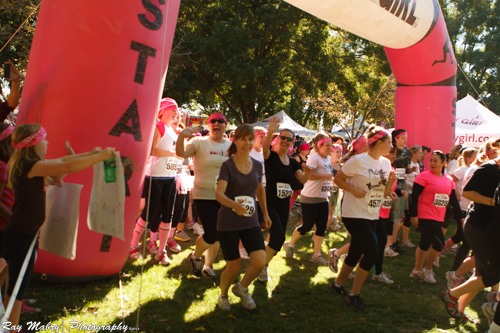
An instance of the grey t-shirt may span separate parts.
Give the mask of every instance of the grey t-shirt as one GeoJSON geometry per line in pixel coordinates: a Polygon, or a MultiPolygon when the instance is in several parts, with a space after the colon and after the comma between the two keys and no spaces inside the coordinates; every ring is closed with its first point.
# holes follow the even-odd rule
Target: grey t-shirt
{"type": "Polygon", "coordinates": [[[231,208],[221,205],[218,215],[217,226],[217,231],[231,231],[247,229],[256,227],[260,227],[257,214],[257,210],[256,191],[259,184],[262,180],[262,164],[256,160],[252,158],[253,166],[251,170],[248,174],[244,174],[239,171],[232,158],[222,163],[218,179],[227,181],[227,186],[225,194],[228,198],[234,200],[237,198],[241,201],[245,201],[243,205],[247,207],[247,216],[241,216],[236,214],[231,208]],[[253,200],[253,206],[251,203],[253,200]]]}

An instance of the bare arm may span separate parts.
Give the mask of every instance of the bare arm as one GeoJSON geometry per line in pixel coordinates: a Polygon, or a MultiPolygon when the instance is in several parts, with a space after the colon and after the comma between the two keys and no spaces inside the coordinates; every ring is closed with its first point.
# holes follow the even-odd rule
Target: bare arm
{"type": "Polygon", "coordinates": [[[342,168],[337,174],[334,179],[336,184],[342,189],[346,191],[351,192],[354,196],[358,198],[362,198],[365,197],[366,193],[365,191],[357,189],[349,184],[348,184],[346,180],[347,180],[348,176],[342,172],[342,168]]]}
{"type": "Polygon", "coordinates": [[[195,156],[196,152],[196,148],[194,145],[190,145],[186,151],[184,141],[185,138],[190,138],[194,137],[197,130],[191,127],[187,127],[179,133],[176,145],[176,155],[180,157],[185,158],[195,156]]]}
{"type": "Polygon", "coordinates": [[[276,117],[272,117],[269,122],[268,132],[265,140],[263,146],[263,153],[264,159],[268,159],[270,155],[270,146],[273,134],[273,133],[277,131],[279,127],[279,119],[276,117]]]}
{"type": "Polygon", "coordinates": [[[9,96],[6,101],[8,106],[14,109],[15,108],[19,105],[20,95],[20,74],[19,72],[13,63],[9,60],[10,66],[10,76],[9,80],[11,83],[10,92],[9,96]]]}
{"type": "Polygon", "coordinates": [[[267,206],[265,189],[262,183],[259,183],[257,190],[257,196],[259,204],[260,207],[262,212],[264,221],[260,221],[261,223],[261,227],[266,230],[270,228],[272,222],[268,214],[267,206]]]}
{"type": "Polygon", "coordinates": [[[55,159],[36,162],[28,173],[28,178],[39,177],[54,177],[62,174],[73,173],[83,170],[97,163],[108,159],[114,157],[114,148],[107,148],[99,153],[72,159],[68,161],[64,161],[61,159],[55,159]]]}
{"type": "Polygon", "coordinates": [[[384,194],[384,196],[388,196],[392,193],[392,189],[394,184],[397,180],[397,178],[395,172],[391,170],[388,177],[388,181],[385,187],[384,194]]]}
{"type": "Polygon", "coordinates": [[[246,209],[239,203],[233,200],[232,200],[225,195],[225,193],[227,186],[227,181],[225,180],[218,180],[217,186],[215,194],[216,194],[216,200],[222,205],[232,209],[233,210],[239,215],[242,216],[246,213],[246,209]]]}

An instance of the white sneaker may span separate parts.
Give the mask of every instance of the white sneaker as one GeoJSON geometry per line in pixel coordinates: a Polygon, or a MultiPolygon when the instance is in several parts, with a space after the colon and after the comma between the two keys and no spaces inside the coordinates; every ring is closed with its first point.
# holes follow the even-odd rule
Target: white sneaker
{"type": "Polygon", "coordinates": [[[447,280],[447,286],[450,290],[454,288],[458,285],[464,282],[464,280],[465,279],[456,277],[455,272],[456,271],[449,271],[445,273],[445,276],[447,280]]]}
{"type": "Polygon", "coordinates": [[[159,264],[163,265],[164,266],[168,266],[172,263],[171,262],[166,251],[161,252],[163,253],[157,253],[155,256],[155,260],[157,260],[159,264]]]}
{"type": "Polygon", "coordinates": [[[248,310],[252,310],[256,308],[256,305],[254,301],[248,291],[248,288],[243,288],[240,284],[239,282],[232,286],[232,292],[237,296],[241,298],[242,304],[244,308],[248,310]]]}
{"type": "Polygon", "coordinates": [[[403,241],[401,246],[410,248],[414,248],[417,246],[413,244],[410,240],[405,240],[407,241],[403,241]]]}
{"type": "Polygon", "coordinates": [[[249,257],[249,256],[245,248],[240,248],[239,250],[239,254],[241,259],[247,259],[248,261],[249,257]]]}
{"type": "Polygon", "coordinates": [[[137,247],[131,247],[130,250],[129,255],[132,260],[135,260],[142,259],[142,255],[140,249],[137,247]]]}
{"type": "Polygon", "coordinates": [[[327,262],[322,255],[322,254],[317,255],[313,254],[310,259],[310,262],[315,263],[322,266],[327,266],[328,264],[327,262]]]}
{"type": "Polygon", "coordinates": [[[395,257],[399,255],[400,254],[394,251],[394,250],[389,247],[386,247],[384,251],[384,257],[395,257]]]}
{"type": "Polygon", "coordinates": [[[283,246],[285,251],[285,257],[289,259],[293,259],[294,257],[294,246],[291,245],[289,241],[287,242],[285,242],[283,246]]]}
{"type": "Polygon", "coordinates": [[[208,277],[212,279],[216,279],[218,278],[213,268],[214,267],[208,266],[204,266],[202,270],[202,275],[206,277],[208,277]]]}
{"type": "Polygon", "coordinates": [[[382,272],[383,273],[377,274],[379,275],[375,274],[372,276],[372,280],[373,280],[384,283],[388,284],[392,284],[394,281],[390,279],[390,275],[388,275],[382,272]]]}
{"type": "Polygon", "coordinates": [[[193,226],[193,233],[197,235],[203,235],[204,233],[204,231],[203,226],[197,223],[196,222],[193,226]]]}
{"type": "Polygon", "coordinates": [[[178,244],[173,238],[167,242],[167,245],[172,253],[178,253],[182,250],[179,244],[178,244]]]}
{"type": "Polygon", "coordinates": [[[332,272],[337,273],[338,271],[338,263],[340,259],[340,256],[336,255],[336,248],[331,248],[333,249],[329,249],[328,254],[329,261],[328,264],[329,267],[332,272]]]}
{"type": "Polygon", "coordinates": [[[227,312],[231,310],[231,306],[229,301],[228,296],[223,296],[219,293],[217,301],[217,304],[220,309],[225,312],[227,312]]]}
{"type": "Polygon", "coordinates": [[[268,273],[268,266],[267,264],[258,276],[257,279],[262,282],[267,282],[269,280],[268,273]]]}
{"type": "Polygon", "coordinates": [[[424,278],[422,271],[418,271],[416,270],[414,268],[409,276],[411,278],[417,279],[419,280],[423,280],[424,278]]]}
{"type": "Polygon", "coordinates": [[[435,260],[433,264],[435,268],[436,267],[439,268],[440,266],[440,256],[438,255],[435,260]]]}
{"type": "Polygon", "coordinates": [[[425,268],[422,269],[423,281],[430,284],[436,284],[437,282],[434,276],[434,272],[432,270],[428,270],[425,268]]]}

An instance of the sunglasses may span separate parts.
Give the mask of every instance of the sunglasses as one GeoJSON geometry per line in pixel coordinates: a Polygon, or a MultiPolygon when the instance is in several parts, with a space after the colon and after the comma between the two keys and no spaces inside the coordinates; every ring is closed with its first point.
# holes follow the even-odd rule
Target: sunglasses
{"type": "Polygon", "coordinates": [[[210,122],[211,124],[215,124],[216,122],[220,124],[224,124],[226,122],[222,119],[211,119],[210,122]]]}
{"type": "Polygon", "coordinates": [[[278,137],[282,140],[285,140],[289,142],[292,142],[293,140],[293,138],[287,137],[282,135],[278,137]]]}

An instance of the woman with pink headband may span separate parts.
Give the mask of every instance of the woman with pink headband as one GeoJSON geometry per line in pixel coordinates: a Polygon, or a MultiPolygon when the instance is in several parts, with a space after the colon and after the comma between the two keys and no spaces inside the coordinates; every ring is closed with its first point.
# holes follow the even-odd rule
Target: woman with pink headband
{"type": "Polygon", "coordinates": [[[313,236],[314,251],[310,261],[320,265],[326,265],[327,261],[322,257],[321,250],[328,219],[328,198],[330,194],[330,190],[333,185],[333,170],[329,156],[332,149],[332,140],[326,133],[319,133],[313,138],[314,148],[314,152],[307,161],[306,165],[313,170],[310,175],[308,180],[304,185],[301,195],[301,201],[303,224],[294,230],[290,241],[283,243],[287,258],[294,258],[294,247],[297,241],[316,225],[316,230],[313,236]]]}
{"type": "MultiPolygon", "coordinates": [[[[114,148],[107,148],[103,150],[96,148],[86,153],[65,156],[58,159],[45,160],[48,144],[46,130],[38,124],[17,125],[12,134],[12,140],[15,150],[8,164],[8,186],[14,189],[15,199],[12,214],[4,233],[4,240],[7,251],[6,259],[9,265],[9,280],[4,305],[8,304],[25,258],[28,253],[31,244],[45,220],[45,183],[46,178],[52,179],[55,183],[60,182],[64,174],[77,172],[92,166],[97,163],[114,157],[114,148]]],[[[23,296],[29,284],[33,270],[38,248],[38,241],[30,258],[28,266],[14,304],[9,320],[13,326],[18,324],[23,296]]]]}
{"type": "Polygon", "coordinates": [[[347,257],[337,278],[330,286],[333,292],[345,298],[348,304],[356,310],[364,310],[364,305],[360,295],[362,287],[377,258],[377,242],[374,232],[379,216],[379,211],[384,197],[390,195],[393,184],[396,180],[396,176],[391,170],[390,160],[381,156],[388,154],[391,147],[390,135],[385,129],[371,124],[367,132],[367,142],[370,149],[368,153],[361,154],[345,163],[334,179],[336,184],[345,191],[342,206],[342,221],[351,235],[351,243],[347,257]],[[359,263],[351,291],[348,295],[343,286],[349,275],[359,263]]]}

